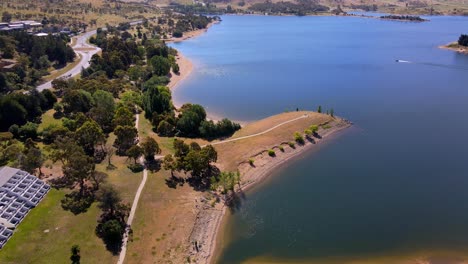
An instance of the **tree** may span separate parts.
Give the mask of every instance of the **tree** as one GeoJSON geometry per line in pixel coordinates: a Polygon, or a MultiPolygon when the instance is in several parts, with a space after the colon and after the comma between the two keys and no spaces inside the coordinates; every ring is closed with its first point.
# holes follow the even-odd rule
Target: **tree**
{"type": "Polygon", "coordinates": [[[143,150],[143,154],[144,154],[146,160],[151,161],[149,160],[154,160],[154,156],[161,153],[161,150],[157,142],[153,138],[149,137],[147,137],[142,143],[141,145],[143,150]]]}
{"type": "Polygon", "coordinates": [[[134,159],[134,164],[137,164],[137,161],[139,157],[143,154],[143,150],[140,146],[136,145],[131,146],[126,152],[127,156],[130,158],[134,159]]]}
{"type": "Polygon", "coordinates": [[[36,139],[38,135],[37,128],[38,130],[38,124],[33,123],[31,122],[27,122],[26,124],[20,127],[18,133],[19,133],[19,137],[23,139],[24,140],[29,138],[34,139],[36,139]]]}
{"type": "Polygon", "coordinates": [[[147,85],[146,90],[143,95],[143,108],[145,112],[145,117],[149,119],[155,113],[163,113],[172,111],[173,108],[171,100],[171,94],[168,88],[163,86],[147,85]]]}
{"type": "Polygon", "coordinates": [[[92,121],[86,121],[81,127],[76,130],[75,135],[78,142],[83,148],[86,153],[90,156],[93,156],[95,151],[95,147],[99,142],[103,142],[104,138],[103,132],[101,128],[95,121],[91,120],[92,121]]]}
{"type": "Polygon", "coordinates": [[[40,149],[36,147],[31,147],[26,149],[24,153],[20,157],[20,168],[34,175],[37,168],[39,171],[39,176],[43,175],[42,174],[41,169],[45,160],[43,155],[40,149]]]}
{"type": "Polygon", "coordinates": [[[113,146],[109,145],[105,145],[105,149],[108,163],[107,169],[111,169],[116,167],[112,165],[111,161],[112,157],[115,153],[115,148],[114,150],[113,146]]]}
{"type": "Polygon", "coordinates": [[[4,129],[9,128],[12,124],[22,125],[26,123],[26,117],[28,116],[28,112],[23,105],[22,105],[16,100],[15,100],[9,96],[2,96],[0,99],[0,127],[4,129]]]}
{"type": "Polygon", "coordinates": [[[94,173],[95,167],[94,161],[83,153],[79,153],[71,156],[70,160],[67,164],[62,167],[63,173],[66,180],[72,188],[77,184],[79,188],[79,196],[83,197],[84,192],[85,188],[85,182],[90,179],[91,175],[94,173]]]}
{"type": "Polygon", "coordinates": [[[73,264],[80,264],[80,258],[81,260],[80,251],[80,247],[77,245],[73,245],[71,248],[71,255],[70,259],[72,263],[73,264]]]}
{"type": "Polygon", "coordinates": [[[334,111],[333,107],[330,111],[331,118],[332,117],[334,117],[334,111]]]}
{"type": "Polygon", "coordinates": [[[458,43],[459,45],[464,46],[468,46],[468,35],[462,34],[459,38],[458,43]]]}
{"type": "Polygon", "coordinates": [[[169,154],[165,156],[163,160],[163,167],[165,170],[169,170],[171,173],[172,178],[174,176],[173,171],[177,169],[176,162],[171,154],[169,154]]]}
{"type": "Polygon", "coordinates": [[[161,56],[155,56],[150,59],[149,63],[152,67],[153,69],[153,73],[158,76],[165,76],[169,74],[170,73],[171,65],[170,61],[166,58],[161,56]]]}
{"type": "Polygon", "coordinates": [[[18,141],[12,138],[8,139],[0,140],[0,166],[2,166],[6,165],[9,161],[13,161],[17,158],[19,153],[22,153],[22,148],[18,141]]]}
{"type": "Polygon", "coordinates": [[[122,154],[126,153],[127,150],[134,145],[135,145],[138,132],[136,128],[132,126],[117,126],[114,131],[116,138],[114,143],[117,147],[118,153],[122,154]]]}
{"type": "Polygon", "coordinates": [[[2,14],[2,22],[6,22],[9,23],[12,19],[12,14],[6,11],[5,10],[2,14]]]}
{"type": "Polygon", "coordinates": [[[91,178],[94,182],[94,188],[95,190],[99,190],[100,189],[100,185],[105,181],[108,176],[107,174],[102,172],[96,171],[95,171],[91,174],[91,178]]]}
{"type": "Polygon", "coordinates": [[[164,136],[169,137],[174,135],[175,131],[175,126],[171,124],[165,120],[162,120],[157,127],[156,133],[157,132],[159,136],[164,136]]]}
{"type": "Polygon", "coordinates": [[[78,146],[75,140],[69,137],[58,137],[54,142],[54,143],[50,145],[49,150],[50,153],[49,156],[53,162],[61,161],[63,167],[72,161],[73,157],[85,155],[84,151],[82,147],[78,146]]]}
{"type": "Polygon", "coordinates": [[[219,177],[218,181],[214,184],[213,184],[216,180],[212,179],[212,189],[216,189],[220,187],[222,188],[221,192],[222,194],[226,194],[230,191],[234,191],[234,189],[235,185],[240,183],[240,174],[237,170],[237,172],[227,172],[223,171],[219,176],[219,177]]]}
{"type": "Polygon", "coordinates": [[[94,104],[94,102],[93,98],[89,92],[82,90],[67,90],[64,95],[63,98],[62,103],[64,108],[64,112],[66,113],[70,113],[79,112],[86,113],[91,109],[94,104]]]}
{"type": "Polygon", "coordinates": [[[128,107],[124,106],[119,106],[115,112],[113,119],[113,122],[116,127],[119,126],[133,126],[134,124],[134,116],[133,114],[128,107]]]}
{"type": "Polygon", "coordinates": [[[182,114],[177,123],[176,127],[180,131],[182,135],[192,137],[199,135],[199,128],[201,124],[206,118],[206,112],[204,108],[200,105],[194,104],[186,104],[181,107],[182,114]]]}
{"type": "Polygon", "coordinates": [[[112,131],[113,127],[113,123],[112,122],[114,117],[115,111],[115,104],[113,96],[110,92],[99,90],[93,94],[93,97],[95,104],[93,108],[91,108],[90,113],[91,118],[95,120],[99,125],[102,129],[104,131],[108,132],[112,131]]]}
{"type": "Polygon", "coordinates": [[[122,200],[118,192],[110,185],[104,185],[99,191],[96,198],[99,203],[99,208],[111,216],[115,216],[115,213],[118,207],[122,200]]]}
{"type": "Polygon", "coordinates": [[[318,113],[322,113],[322,108],[319,104],[317,111],[318,113]]]}
{"type": "Polygon", "coordinates": [[[114,219],[113,219],[103,223],[100,227],[99,230],[100,235],[105,242],[106,244],[115,245],[115,247],[119,247],[122,241],[123,235],[125,231],[124,227],[122,225],[118,220],[114,219]]]}

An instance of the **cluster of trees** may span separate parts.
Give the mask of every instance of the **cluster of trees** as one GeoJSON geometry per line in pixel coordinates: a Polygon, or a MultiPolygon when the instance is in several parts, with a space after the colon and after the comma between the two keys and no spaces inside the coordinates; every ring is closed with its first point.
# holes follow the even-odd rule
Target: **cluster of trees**
{"type": "Polygon", "coordinates": [[[131,79],[139,84],[151,80],[153,84],[157,80],[157,84],[167,84],[169,80],[166,76],[170,74],[171,68],[175,73],[179,73],[179,67],[175,60],[176,50],[168,47],[162,42],[148,39],[145,34],[140,33],[135,37],[126,31],[122,32],[114,28],[110,27],[107,31],[99,30],[96,36],[91,38],[90,42],[102,48],[102,56],[94,55],[91,61],[91,67],[82,70],[82,77],[97,75],[104,73],[109,78],[120,78],[128,74],[131,79]],[[145,67],[145,58],[148,62],[145,67]]]}
{"type": "Polygon", "coordinates": [[[383,19],[398,20],[412,21],[419,22],[428,21],[418,16],[400,15],[386,15],[379,18],[383,19]]]}
{"type": "Polygon", "coordinates": [[[0,97],[0,130],[4,131],[8,129],[13,125],[15,125],[15,131],[17,131],[18,126],[24,125],[27,121],[36,122],[40,120],[42,113],[52,108],[57,99],[53,93],[47,90],[40,92],[33,90],[29,93],[11,93],[0,97]]]}
{"type": "Polygon", "coordinates": [[[207,27],[214,19],[211,17],[204,16],[200,15],[195,15],[187,14],[178,20],[175,26],[175,28],[173,32],[173,36],[176,37],[182,37],[184,31],[185,32],[199,29],[203,29],[207,27]]]}
{"type": "Polygon", "coordinates": [[[104,185],[97,194],[98,207],[103,211],[98,221],[98,224],[95,231],[98,237],[100,237],[105,242],[107,249],[115,254],[119,252],[121,248],[123,237],[127,227],[125,219],[127,218],[130,211],[130,208],[128,204],[124,204],[118,192],[110,185],[104,185]]]}
{"type": "Polygon", "coordinates": [[[468,35],[462,34],[459,38],[458,43],[459,45],[464,46],[468,46],[468,35]]]}
{"type": "Polygon", "coordinates": [[[217,161],[217,153],[213,146],[209,145],[202,148],[196,142],[192,142],[190,145],[186,144],[183,140],[175,139],[173,143],[175,151],[174,155],[167,154],[164,158],[163,163],[164,169],[171,171],[171,174],[174,178],[174,171],[188,173],[190,173],[190,182],[195,186],[199,188],[206,188],[210,186],[211,178],[216,172],[211,164],[212,163],[217,161]]]}
{"type": "Polygon", "coordinates": [[[201,105],[188,103],[183,105],[179,110],[179,114],[176,118],[170,99],[170,91],[165,87],[160,86],[148,89],[143,96],[143,105],[146,117],[150,118],[155,131],[161,136],[168,136],[199,137],[210,139],[229,136],[241,128],[239,124],[233,122],[226,118],[216,123],[211,120],[207,120],[207,115],[205,110],[201,105]]]}
{"type": "Polygon", "coordinates": [[[270,1],[267,1],[263,3],[256,3],[251,5],[248,9],[256,12],[269,13],[278,14],[276,13],[290,14],[299,15],[297,16],[305,15],[311,13],[323,12],[327,12],[331,9],[329,7],[319,4],[319,2],[314,0],[300,0],[296,3],[290,2],[282,2],[284,1],[274,3],[270,1]]]}
{"type": "Polygon", "coordinates": [[[42,77],[48,73],[48,69],[53,65],[62,66],[68,62],[73,61],[76,55],[71,47],[66,44],[69,40],[65,35],[41,37],[32,36],[22,31],[6,31],[0,34],[0,49],[2,52],[2,57],[8,59],[15,59],[17,62],[11,70],[5,73],[0,73],[0,94],[2,94],[21,89],[28,90],[35,86],[42,77]]]}

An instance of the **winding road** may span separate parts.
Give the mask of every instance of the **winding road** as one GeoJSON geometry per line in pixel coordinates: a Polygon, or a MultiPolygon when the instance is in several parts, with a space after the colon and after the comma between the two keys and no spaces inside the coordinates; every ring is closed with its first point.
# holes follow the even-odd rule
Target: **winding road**
{"type": "MultiPolygon", "coordinates": [[[[98,47],[87,43],[87,40],[92,36],[96,34],[97,30],[93,30],[82,34],[76,37],[76,42],[74,46],[71,46],[80,59],[79,63],[73,67],[73,68],[62,74],[56,78],[68,78],[73,77],[81,73],[82,68],[88,68],[90,65],[90,61],[93,56],[102,50],[98,47]]],[[[40,92],[46,89],[52,89],[52,81],[49,81],[36,87],[39,92],[40,92]]],[[[128,23],[132,26],[143,23],[142,19],[137,21],[130,22],[128,23]]],[[[106,30],[105,26],[102,30],[106,30]]]]}
{"type": "MultiPolygon", "coordinates": [[[[90,66],[90,61],[93,55],[97,53],[102,49],[93,45],[87,43],[87,41],[92,35],[96,34],[96,30],[92,30],[81,35],[77,36],[75,45],[72,47],[76,54],[80,57],[80,61],[73,68],[59,76],[56,78],[69,78],[77,75],[81,73],[81,68],[86,68],[90,66]]],[[[37,89],[39,92],[48,89],[52,88],[52,80],[38,86],[37,89]]]]}

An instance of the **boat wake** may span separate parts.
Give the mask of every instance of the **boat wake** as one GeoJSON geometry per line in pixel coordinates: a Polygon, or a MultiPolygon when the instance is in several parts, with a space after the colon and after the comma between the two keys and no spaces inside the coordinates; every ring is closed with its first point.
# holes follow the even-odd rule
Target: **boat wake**
{"type": "Polygon", "coordinates": [[[434,63],[420,62],[416,62],[404,60],[397,59],[396,62],[399,63],[406,63],[422,65],[437,67],[445,68],[449,69],[464,70],[468,70],[468,68],[461,66],[454,65],[440,64],[434,63]]]}

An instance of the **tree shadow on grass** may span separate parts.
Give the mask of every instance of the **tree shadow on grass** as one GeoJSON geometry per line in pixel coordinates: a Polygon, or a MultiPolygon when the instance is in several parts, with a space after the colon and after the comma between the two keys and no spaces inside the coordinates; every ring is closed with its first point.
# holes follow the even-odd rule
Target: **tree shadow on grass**
{"type": "Polygon", "coordinates": [[[159,171],[161,168],[161,160],[153,160],[155,159],[147,161],[146,159],[145,164],[146,168],[150,171],[154,173],[155,172],[159,171]]]}
{"type": "Polygon", "coordinates": [[[169,179],[165,179],[166,185],[170,188],[176,189],[178,185],[179,186],[183,186],[185,182],[185,180],[183,178],[172,175],[169,179]]]}
{"type": "Polygon", "coordinates": [[[213,177],[218,178],[221,172],[220,169],[215,166],[211,165],[210,164],[210,169],[207,170],[199,175],[194,175],[192,174],[186,181],[195,191],[199,191],[202,192],[209,190],[211,186],[211,178],[213,177]]]}
{"type": "Polygon", "coordinates": [[[73,191],[70,193],[65,195],[65,196],[61,201],[61,205],[63,209],[71,212],[76,215],[82,213],[86,212],[94,201],[94,194],[91,189],[92,188],[87,188],[81,193],[78,191],[73,191]]]}

